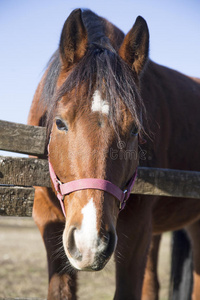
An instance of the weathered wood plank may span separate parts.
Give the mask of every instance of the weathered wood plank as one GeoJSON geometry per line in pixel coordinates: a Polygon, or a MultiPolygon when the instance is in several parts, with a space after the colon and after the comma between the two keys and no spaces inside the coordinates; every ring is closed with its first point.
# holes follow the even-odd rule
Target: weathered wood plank
{"type": "MultiPolygon", "coordinates": [[[[134,187],[132,193],[137,194],[168,196],[191,198],[200,198],[200,172],[186,171],[163,169],[147,168],[141,167],[138,171],[138,177],[134,187]]],[[[6,184],[24,186],[42,186],[51,187],[47,160],[31,158],[22,158],[0,157],[0,184],[6,184]]]]}
{"type": "Polygon", "coordinates": [[[187,171],[168,169],[146,168],[143,167],[139,168],[138,177],[134,187],[132,193],[137,194],[155,195],[164,196],[168,196],[188,198],[195,198],[200,199],[200,172],[191,171],[187,171]]]}
{"type": "Polygon", "coordinates": [[[47,160],[42,159],[30,158],[20,158],[8,157],[0,156],[0,184],[24,186],[42,186],[51,187],[50,182],[48,164],[47,160]]]}
{"type": "Polygon", "coordinates": [[[0,186],[0,215],[7,216],[13,216],[28,217],[32,216],[32,211],[34,196],[34,188],[13,187],[4,186],[0,186]]]}
{"type": "Polygon", "coordinates": [[[13,123],[5,121],[0,121],[0,150],[12,151],[13,152],[28,154],[33,155],[43,155],[45,150],[46,130],[46,128],[21,124],[13,123]]]}

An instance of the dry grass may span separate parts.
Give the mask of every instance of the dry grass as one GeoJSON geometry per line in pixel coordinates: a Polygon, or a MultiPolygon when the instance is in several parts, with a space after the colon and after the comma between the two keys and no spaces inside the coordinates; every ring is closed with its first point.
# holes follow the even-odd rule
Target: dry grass
{"type": "MultiPolygon", "coordinates": [[[[0,287],[0,297],[30,297],[34,298],[35,297],[45,299],[46,295],[48,282],[47,277],[47,271],[46,256],[42,240],[38,230],[34,224],[32,219],[13,218],[0,217],[0,287]]],[[[79,278],[79,298],[82,300],[110,300],[113,298],[114,290],[114,264],[112,260],[103,271],[96,273],[91,273],[81,272],[79,278]]],[[[160,255],[160,262],[159,271],[161,286],[160,300],[167,300],[168,296],[169,262],[169,251],[170,235],[166,233],[163,237],[160,255]]]]}

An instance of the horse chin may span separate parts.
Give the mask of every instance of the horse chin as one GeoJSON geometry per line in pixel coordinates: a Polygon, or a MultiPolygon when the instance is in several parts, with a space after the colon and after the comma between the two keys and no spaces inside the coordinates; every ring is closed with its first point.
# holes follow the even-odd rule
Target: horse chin
{"type": "Polygon", "coordinates": [[[87,262],[85,262],[77,261],[72,258],[68,256],[69,261],[72,267],[77,270],[79,271],[83,271],[94,272],[102,270],[108,262],[109,260],[109,258],[105,260],[106,259],[102,256],[101,258],[101,256],[94,260],[94,261],[91,265],[87,265],[87,262]]]}

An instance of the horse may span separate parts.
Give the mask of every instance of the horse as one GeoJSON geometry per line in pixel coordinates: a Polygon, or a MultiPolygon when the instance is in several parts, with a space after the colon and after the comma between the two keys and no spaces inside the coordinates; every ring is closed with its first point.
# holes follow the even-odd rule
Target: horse
{"type": "MultiPolygon", "coordinates": [[[[41,233],[47,253],[49,279],[48,300],[57,299],[76,299],[77,283],[77,270],[94,271],[102,270],[114,252],[116,267],[116,288],[114,299],[150,299],[142,288],[148,253],[152,237],[166,231],[184,227],[200,219],[200,201],[193,199],[182,199],[129,194],[136,177],[138,164],[150,167],[198,170],[200,159],[196,149],[199,145],[200,128],[199,124],[200,84],[193,79],[155,63],[149,59],[149,31],[146,21],[139,15],[132,28],[126,35],[110,22],[87,9],[75,9],[69,16],[63,26],[58,49],[52,57],[34,95],[28,119],[29,125],[46,126],[47,130],[46,151],[44,158],[49,160],[52,188],[36,187],[33,211],[33,218],[41,233]]],[[[197,254],[194,261],[196,274],[194,288],[194,299],[200,299],[199,276],[199,262],[197,254]]],[[[199,254],[199,245],[194,233],[193,238],[195,251],[199,254]]]]}

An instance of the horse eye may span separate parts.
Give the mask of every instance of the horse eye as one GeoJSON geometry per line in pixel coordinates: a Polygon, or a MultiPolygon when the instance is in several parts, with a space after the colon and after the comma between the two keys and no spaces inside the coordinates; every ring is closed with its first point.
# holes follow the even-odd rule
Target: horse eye
{"type": "Polygon", "coordinates": [[[60,119],[56,119],[56,125],[59,131],[60,130],[68,131],[68,128],[66,124],[60,119]]]}
{"type": "Polygon", "coordinates": [[[139,132],[139,130],[137,126],[135,125],[134,125],[131,131],[131,135],[133,136],[137,136],[139,132]]]}

